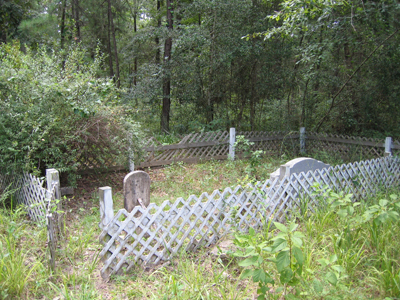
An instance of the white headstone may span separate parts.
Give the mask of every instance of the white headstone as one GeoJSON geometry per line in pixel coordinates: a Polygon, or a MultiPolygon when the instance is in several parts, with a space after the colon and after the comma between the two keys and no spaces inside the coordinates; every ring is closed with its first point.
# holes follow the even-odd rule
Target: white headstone
{"type": "Polygon", "coordinates": [[[283,165],[278,169],[274,172],[270,174],[270,179],[274,181],[278,177],[280,181],[285,177],[289,177],[291,174],[319,170],[324,168],[328,168],[331,166],[313,158],[309,158],[301,157],[302,158],[297,158],[290,161],[283,165]]]}
{"type": "Polygon", "coordinates": [[[131,212],[135,206],[140,205],[138,201],[139,198],[142,199],[143,204],[147,207],[150,203],[150,183],[151,181],[149,176],[146,172],[142,171],[135,171],[126,175],[123,182],[124,206],[127,211],[131,212]]]}

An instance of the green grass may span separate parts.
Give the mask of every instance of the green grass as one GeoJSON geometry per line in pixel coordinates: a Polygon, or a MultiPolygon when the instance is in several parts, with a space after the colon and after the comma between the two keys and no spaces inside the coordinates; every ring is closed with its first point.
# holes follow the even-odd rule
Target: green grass
{"type": "Polygon", "coordinates": [[[269,159],[265,158],[260,161],[257,167],[252,170],[248,170],[248,162],[244,160],[228,161],[217,161],[213,160],[191,165],[179,163],[175,163],[162,169],[147,170],[154,179],[151,184],[151,201],[159,204],[166,200],[173,202],[179,197],[186,198],[191,195],[199,195],[204,192],[211,194],[216,189],[222,190],[228,187],[234,187],[240,184],[247,184],[250,180],[261,181],[268,179],[271,172],[275,171],[283,161],[276,159],[269,159]]]}
{"type": "MultiPolygon", "coordinates": [[[[238,264],[243,260],[228,253],[216,255],[217,249],[206,248],[194,253],[181,253],[170,261],[155,267],[136,266],[129,274],[112,277],[109,282],[104,282],[100,276],[101,263],[98,256],[101,246],[98,241],[99,231],[98,227],[99,217],[98,204],[96,198],[89,200],[85,209],[68,209],[65,217],[67,230],[64,240],[57,252],[56,272],[52,273],[48,267],[48,254],[46,250],[46,232],[45,227],[29,222],[22,209],[0,209],[0,299],[230,299],[257,299],[258,284],[249,278],[239,278],[244,269],[238,264]]],[[[298,299],[394,299],[400,296],[400,222],[395,219],[374,225],[372,219],[359,226],[338,215],[339,207],[330,209],[326,206],[312,214],[304,210],[294,219],[300,226],[296,229],[304,235],[303,242],[304,265],[300,284],[296,286],[298,299]],[[332,271],[332,265],[337,265],[344,270],[337,274],[337,285],[332,285],[327,279],[327,273],[332,271]],[[321,261],[337,257],[333,264],[324,265],[321,261]]],[[[181,196],[186,198],[191,194],[210,193],[217,188],[221,189],[250,181],[246,161],[224,162],[211,161],[196,165],[186,165],[176,164],[164,169],[152,170],[152,198],[159,203],[167,199],[172,201],[181,196]]],[[[379,195],[363,200],[362,205],[355,208],[353,217],[365,214],[373,205],[377,205],[381,213],[385,210],[400,211],[393,203],[399,201],[389,195],[400,193],[398,189],[393,191],[383,191],[379,195]],[[379,205],[384,198],[389,201],[385,208],[379,205]]],[[[270,254],[264,252],[265,263],[263,267],[275,280],[276,284],[269,287],[268,298],[273,299],[285,299],[279,289],[280,276],[270,254]]],[[[253,175],[260,180],[268,178],[270,172],[274,171],[282,161],[262,160],[253,175]]],[[[262,232],[257,235],[257,243],[270,242],[268,238],[277,234],[276,230],[268,232],[262,232]]],[[[294,295],[296,289],[288,288],[287,292],[294,295]]]]}

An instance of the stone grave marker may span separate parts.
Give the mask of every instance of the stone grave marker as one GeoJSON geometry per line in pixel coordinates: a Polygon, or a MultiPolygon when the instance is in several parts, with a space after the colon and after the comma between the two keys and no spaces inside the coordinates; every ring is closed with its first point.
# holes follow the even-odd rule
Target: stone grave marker
{"type": "Polygon", "coordinates": [[[146,208],[150,203],[150,183],[151,181],[149,176],[146,172],[142,171],[133,171],[125,176],[123,183],[124,205],[125,209],[130,213],[136,205],[141,205],[139,200],[140,198],[142,203],[146,208]]]}
{"type": "Polygon", "coordinates": [[[270,179],[274,181],[278,177],[280,181],[285,177],[289,177],[291,174],[303,172],[314,171],[319,169],[328,168],[331,166],[315,159],[311,158],[301,157],[302,158],[297,158],[290,161],[283,165],[278,169],[274,172],[270,174],[270,179]]]}

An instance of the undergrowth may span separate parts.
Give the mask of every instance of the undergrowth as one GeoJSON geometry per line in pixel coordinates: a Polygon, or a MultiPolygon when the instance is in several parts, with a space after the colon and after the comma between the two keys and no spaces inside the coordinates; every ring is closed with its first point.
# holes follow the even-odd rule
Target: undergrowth
{"type": "MultiPolygon", "coordinates": [[[[11,209],[0,206],[0,299],[249,299],[397,299],[400,295],[400,225],[399,216],[400,190],[386,191],[354,203],[352,196],[319,188],[317,197],[322,205],[312,213],[306,200],[294,217],[282,224],[267,221],[264,230],[233,234],[229,250],[219,243],[213,248],[205,248],[197,252],[182,253],[162,265],[145,267],[137,266],[128,274],[112,277],[108,283],[101,280],[100,271],[102,264],[99,260],[100,246],[98,242],[99,209],[66,210],[67,231],[57,252],[56,272],[51,272],[48,267],[48,261],[46,229],[43,225],[30,222],[20,207],[11,209]]],[[[242,162],[227,162],[221,166],[216,161],[198,165],[197,170],[188,172],[197,186],[196,180],[211,183],[206,177],[218,176],[222,170],[235,172],[242,162]]],[[[164,171],[173,179],[184,175],[186,166],[177,164],[164,171]]],[[[187,196],[191,188],[180,187],[178,182],[169,189],[175,200],[181,193],[187,196]]],[[[244,182],[248,175],[244,164],[241,172],[228,177],[239,178],[244,182]]],[[[268,174],[276,168],[271,161],[264,161],[268,174]]],[[[237,184],[237,179],[226,186],[237,184]]],[[[220,181],[218,187],[224,186],[220,181]]]]}

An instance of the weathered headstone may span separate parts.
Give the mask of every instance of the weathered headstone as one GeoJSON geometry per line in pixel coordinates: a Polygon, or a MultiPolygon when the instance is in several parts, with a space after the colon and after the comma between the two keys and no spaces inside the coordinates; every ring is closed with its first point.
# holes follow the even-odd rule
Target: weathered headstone
{"type": "Polygon", "coordinates": [[[309,158],[301,157],[302,158],[297,158],[290,161],[283,165],[278,169],[274,172],[270,174],[270,179],[274,181],[278,177],[280,181],[285,177],[289,177],[291,174],[303,172],[314,171],[319,169],[328,168],[331,166],[313,158],[309,158]]]}
{"type": "Polygon", "coordinates": [[[147,207],[150,203],[150,183],[151,181],[149,176],[146,172],[142,171],[135,171],[126,175],[123,182],[124,204],[125,209],[129,212],[131,212],[135,206],[140,205],[138,199],[141,199],[142,203],[147,207]]]}

